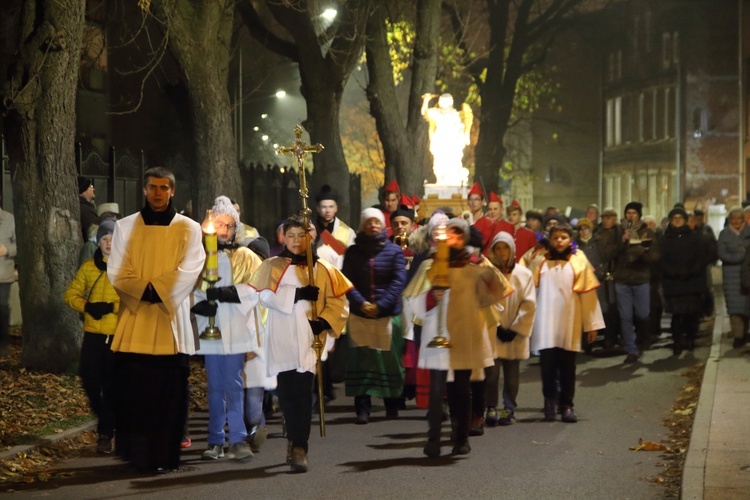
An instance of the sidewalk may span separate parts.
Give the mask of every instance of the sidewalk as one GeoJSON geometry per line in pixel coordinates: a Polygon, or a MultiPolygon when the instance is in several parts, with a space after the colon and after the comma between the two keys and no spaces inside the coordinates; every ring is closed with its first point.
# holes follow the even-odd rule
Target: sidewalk
{"type": "Polygon", "coordinates": [[[707,361],[689,447],[683,472],[681,499],[720,499],[747,498],[750,491],[750,401],[750,345],[739,349],[732,348],[732,340],[722,333],[729,331],[729,320],[722,296],[717,292],[716,303],[716,318],[710,355],[707,361]]]}

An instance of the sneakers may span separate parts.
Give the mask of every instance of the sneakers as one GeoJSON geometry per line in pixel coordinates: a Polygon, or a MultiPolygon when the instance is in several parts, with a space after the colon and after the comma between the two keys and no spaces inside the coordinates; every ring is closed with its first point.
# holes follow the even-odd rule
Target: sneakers
{"type": "Polygon", "coordinates": [[[190,448],[192,444],[192,439],[188,436],[183,436],[182,440],[180,444],[180,448],[185,449],[190,448]]]}
{"type": "Polygon", "coordinates": [[[471,426],[469,432],[469,436],[480,436],[484,434],[484,418],[481,416],[472,418],[471,426]]]}
{"type": "Polygon", "coordinates": [[[112,441],[111,437],[104,435],[100,435],[97,441],[96,450],[97,454],[110,454],[112,451],[112,441]]]}
{"type": "Polygon", "coordinates": [[[551,399],[545,399],[544,404],[543,413],[544,411],[544,421],[552,421],[556,420],[557,411],[556,404],[555,400],[551,399]]]}
{"type": "Polygon", "coordinates": [[[440,449],[440,441],[428,441],[423,450],[423,452],[426,456],[431,458],[435,458],[439,457],[441,452],[440,449]]]}
{"type": "Polygon", "coordinates": [[[453,447],[452,452],[453,455],[465,455],[470,453],[471,449],[471,448],[468,442],[465,442],[461,444],[457,444],[453,447]]]}
{"type": "Polygon", "coordinates": [[[291,441],[288,441],[286,457],[286,464],[291,465],[293,457],[293,446],[291,441]]]}
{"type": "Polygon", "coordinates": [[[513,410],[503,409],[499,414],[498,423],[499,425],[506,426],[514,424],[516,422],[515,415],[513,410]]]}
{"type": "Polygon", "coordinates": [[[292,458],[290,464],[292,471],[296,472],[301,473],[307,472],[309,467],[308,462],[307,456],[307,452],[303,448],[299,447],[294,447],[292,450],[292,458]]]}
{"type": "Polygon", "coordinates": [[[224,451],[222,445],[213,445],[209,444],[208,449],[203,452],[201,456],[201,460],[216,460],[224,457],[224,451]]]}
{"type": "Polygon", "coordinates": [[[578,419],[573,410],[571,407],[565,407],[562,412],[562,421],[568,423],[574,423],[578,422],[578,419]]]}
{"type": "Polygon", "coordinates": [[[249,445],[244,442],[239,442],[237,443],[233,443],[229,445],[228,453],[227,454],[228,458],[239,461],[243,460],[247,460],[253,458],[254,456],[249,445]]]}
{"type": "Polygon", "coordinates": [[[253,453],[257,453],[265,442],[268,435],[268,431],[266,427],[254,426],[248,436],[248,442],[253,453]]]}
{"type": "Polygon", "coordinates": [[[638,362],[639,356],[635,354],[628,354],[624,360],[625,365],[626,364],[632,364],[638,362]]]}
{"type": "Polygon", "coordinates": [[[356,424],[361,425],[367,424],[369,421],[369,416],[366,412],[361,412],[357,414],[355,421],[356,424]]]}
{"type": "Polygon", "coordinates": [[[485,424],[489,427],[493,427],[498,425],[499,421],[499,415],[498,410],[494,407],[488,407],[486,411],[485,424]]]}

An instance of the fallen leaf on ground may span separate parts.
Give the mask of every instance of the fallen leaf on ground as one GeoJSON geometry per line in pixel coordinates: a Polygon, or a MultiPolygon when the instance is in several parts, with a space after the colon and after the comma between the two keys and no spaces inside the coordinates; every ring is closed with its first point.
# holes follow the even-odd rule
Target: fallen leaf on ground
{"type": "Polygon", "coordinates": [[[642,438],[639,441],[639,445],[631,447],[630,446],[630,450],[635,451],[670,451],[669,448],[662,444],[650,442],[644,442],[642,438]]]}

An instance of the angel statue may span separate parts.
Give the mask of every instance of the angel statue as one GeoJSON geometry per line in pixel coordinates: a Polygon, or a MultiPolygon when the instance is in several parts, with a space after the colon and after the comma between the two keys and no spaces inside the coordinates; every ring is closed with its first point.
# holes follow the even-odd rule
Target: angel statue
{"type": "Polygon", "coordinates": [[[462,111],[457,111],[453,106],[454,102],[451,94],[445,93],[441,95],[427,93],[422,96],[423,100],[421,111],[422,115],[429,123],[430,152],[433,156],[433,170],[436,177],[436,185],[445,186],[461,186],[467,184],[469,172],[462,164],[463,150],[466,145],[470,144],[470,132],[473,119],[473,114],[469,104],[462,103],[462,111]],[[430,100],[438,96],[437,106],[429,107],[430,100]]]}

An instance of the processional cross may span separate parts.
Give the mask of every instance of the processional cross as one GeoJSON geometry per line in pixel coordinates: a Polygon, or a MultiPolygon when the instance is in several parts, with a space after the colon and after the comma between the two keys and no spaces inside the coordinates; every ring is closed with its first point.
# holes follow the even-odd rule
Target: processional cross
{"type": "MultiPolygon", "coordinates": [[[[308,191],[303,160],[308,153],[320,153],[324,148],[321,144],[307,145],[302,138],[302,129],[300,125],[296,125],[294,130],[295,138],[292,146],[282,147],[277,148],[276,155],[293,155],[297,160],[299,180],[299,193],[302,204],[301,214],[304,222],[306,239],[306,254],[309,284],[314,287],[315,281],[313,263],[312,242],[309,229],[311,210],[308,205],[308,191]]],[[[322,354],[324,345],[319,334],[315,334],[312,346],[316,355],[316,365],[318,388],[318,395],[320,422],[320,436],[325,438],[325,416],[323,392],[322,363],[322,354]]],[[[314,302],[311,306],[311,320],[317,320],[317,306],[314,302]]]]}

